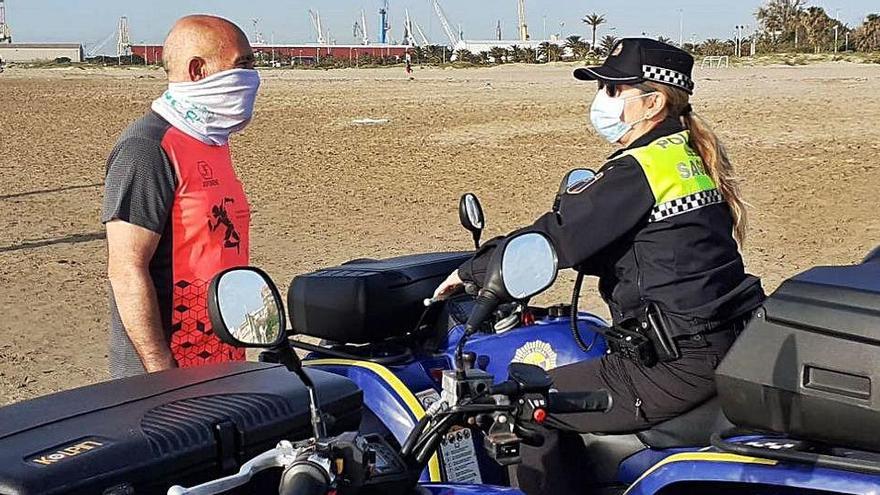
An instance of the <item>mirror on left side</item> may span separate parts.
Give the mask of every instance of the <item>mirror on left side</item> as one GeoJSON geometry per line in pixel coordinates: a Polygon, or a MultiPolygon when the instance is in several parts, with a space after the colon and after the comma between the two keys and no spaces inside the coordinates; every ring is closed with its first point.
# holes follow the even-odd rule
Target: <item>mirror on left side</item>
{"type": "Polygon", "coordinates": [[[528,232],[512,238],[505,244],[501,261],[501,275],[505,290],[512,299],[519,300],[529,298],[549,288],[556,279],[558,263],[556,252],[551,242],[545,235],[535,232],[528,232]]]}
{"type": "Polygon", "coordinates": [[[241,347],[275,347],[286,338],[284,321],[285,317],[277,287],[265,273],[253,267],[230,269],[220,273],[212,282],[209,292],[209,313],[214,330],[220,339],[227,343],[241,347]]]}

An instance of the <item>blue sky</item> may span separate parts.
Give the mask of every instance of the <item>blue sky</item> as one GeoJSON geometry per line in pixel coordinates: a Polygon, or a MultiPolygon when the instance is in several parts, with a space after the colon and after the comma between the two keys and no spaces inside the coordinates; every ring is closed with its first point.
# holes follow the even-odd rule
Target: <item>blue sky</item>
{"type": "MultiPolygon", "coordinates": [[[[338,44],[353,42],[352,27],[362,8],[366,11],[369,34],[375,39],[379,22],[377,16],[380,0],[148,0],[6,0],[8,19],[17,42],[71,41],[93,46],[113,33],[120,15],[129,17],[132,42],[161,43],[167,30],[176,18],[189,13],[213,13],[227,17],[243,26],[250,36],[254,32],[252,18],[260,19],[259,27],[268,42],[273,36],[276,43],[314,41],[314,33],[307,12],[309,8],[319,10],[325,27],[338,44]]],[[[600,27],[600,35],[612,33],[616,36],[638,35],[644,32],[651,36],[664,35],[676,40],[679,36],[679,9],[684,11],[684,39],[730,38],[735,24],[755,24],[752,15],[762,0],[710,0],[622,1],[526,0],[527,21],[532,39],[555,33],[588,35],[588,28],[579,20],[588,12],[606,14],[609,23],[600,27]]],[[[489,39],[494,37],[496,21],[501,20],[505,39],[514,39],[516,26],[516,0],[440,0],[453,27],[460,25],[468,39],[489,39]]],[[[431,9],[429,0],[390,0],[392,36],[400,38],[402,31],[404,9],[408,8],[413,19],[419,23],[431,41],[445,40],[438,20],[431,9]]],[[[816,0],[810,4],[823,6],[833,15],[839,11],[840,19],[851,25],[860,23],[866,13],[880,11],[878,0],[816,0]]]]}

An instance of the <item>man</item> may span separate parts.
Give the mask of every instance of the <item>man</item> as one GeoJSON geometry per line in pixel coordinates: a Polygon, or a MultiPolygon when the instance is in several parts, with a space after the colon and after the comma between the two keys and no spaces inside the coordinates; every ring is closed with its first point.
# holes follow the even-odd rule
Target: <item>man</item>
{"type": "Polygon", "coordinates": [[[106,226],[111,300],[110,372],[114,378],[210,363],[245,359],[244,351],[221,343],[211,329],[206,306],[207,286],[213,276],[223,269],[248,264],[250,211],[246,197],[233,169],[228,144],[229,134],[242,130],[250,121],[260,80],[254,68],[254,55],[245,34],[236,25],[218,17],[199,15],[179,19],[165,41],[163,59],[169,82],[168,90],[152,104],[152,110],[124,131],[108,158],[102,219],[106,226]]]}

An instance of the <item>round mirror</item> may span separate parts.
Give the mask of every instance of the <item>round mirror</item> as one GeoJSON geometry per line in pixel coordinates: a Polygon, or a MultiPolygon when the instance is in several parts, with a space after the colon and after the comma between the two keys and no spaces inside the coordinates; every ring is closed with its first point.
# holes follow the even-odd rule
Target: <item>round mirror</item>
{"type": "Polygon", "coordinates": [[[525,299],[541,292],[551,286],[555,280],[557,273],[557,259],[555,250],[547,237],[538,233],[532,232],[520,235],[508,241],[505,245],[502,257],[502,269],[501,276],[506,291],[513,299],[525,299]]]}
{"type": "Polygon", "coordinates": [[[564,189],[566,190],[570,187],[577,183],[589,180],[596,176],[595,172],[589,169],[574,169],[569,172],[566,176],[564,183],[564,189]]]}
{"type": "Polygon", "coordinates": [[[460,219],[463,226],[472,232],[484,229],[484,214],[480,203],[477,197],[471,193],[467,193],[462,196],[460,202],[460,219]]]}
{"type": "Polygon", "coordinates": [[[285,337],[283,333],[283,312],[276,296],[276,290],[270,280],[263,274],[252,269],[235,269],[223,273],[216,285],[217,289],[216,300],[218,309],[224,328],[215,329],[221,337],[224,332],[240,345],[261,347],[275,345],[285,337]]]}

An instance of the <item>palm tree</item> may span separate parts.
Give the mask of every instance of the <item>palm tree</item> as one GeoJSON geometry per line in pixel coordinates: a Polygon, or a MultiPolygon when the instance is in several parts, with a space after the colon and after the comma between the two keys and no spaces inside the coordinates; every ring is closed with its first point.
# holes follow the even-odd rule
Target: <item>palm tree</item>
{"type": "Polygon", "coordinates": [[[611,35],[607,35],[602,38],[600,43],[601,49],[601,53],[606,56],[609,56],[611,53],[618,40],[615,36],[611,35]]]}
{"type": "Polygon", "coordinates": [[[854,31],[853,36],[853,44],[857,50],[865,52],[871,52],[880,50],[880,14],[869,14],[863,24],[854,31]]]}
{"type": "Polygon", "coordinates": [[[564,47],[570,50],[573,56],[577,59],[584,59],[589,54],[590,48],[586,42],[582,40],[580,36],[576,35],[571,35],[566,40],[564,47]]]}
{"type": "Polygon", "coordinates": [[[538,57],[543,59],[544,62],[555,62],[561,59],[563,53],[561,46],[555,43],[545,41],[538,46],[538,57]]]}
{"type": "Polygon", "coordinates": [[[728,44],[718,39],[711,38],[706,40],[701,44],[700,53],[705,56],[710,56],[729,55],[727,48],[728,44]]]}
{"type": "Polygon", "coordinates": [[[820,47],[824,41],[828,38],[830,27],[833,21],[827,14],[823,8],[819,7],[811,7],[806,10],[803,16],[806,33],[808,40],[814,47],[816,53],[820,53],[820,47]]]}
{"type": "Polygon", "coordinates": [[[583,18],[582,21],[586,24],[591,27],[592,31],[592,38],[591,51],[594,51],[596,47],[597,37],[597,32],[598,28],[601,24],[606,23],[606,19],[604,15],[597,14],[595,13],[591,13],[583,18]]]}
{"type": "Polygon", "coordinates": [[[506,60],[507,54],[507,50],[502,47],[492,47],[489,51],[489,55],[492,60],[494,64],[503,64],[506,60]]]}
{"type": "Polygon", "coordinates": [[[781,33],[779,37],[773,36],[774,41],[789,41],[796,37],[795,32],[800,25],[800,17],[804,10],[806,0],[767,0],[765,4],[756,11],[755,16],[762,30],[769,33],[781,33]]]}
{"type": "Polygon", "coordinates": [[[455,57],[457,62],[468,63],[473,62],[474,54],[470,50],[462,48],[455,52],[455,57]]]}
{"type": "Polygon", "coordinates": [[[517,45],[513,45],[507,49],[507,60],[514,63],[521,62],[521,48],[517,45]]]}
{"type": "Polygon", "coordinates": [[[674,44],[673,40],[670,38],[663,36],[658,36],[657,41],[668,44],[674,44]]]}
{"type": "Polygon", "coordinates": [[[479,63],[484,64],[489,64],[490,62],[490,56],[488,51],[481,51],[477,56],[479,63]]]}

